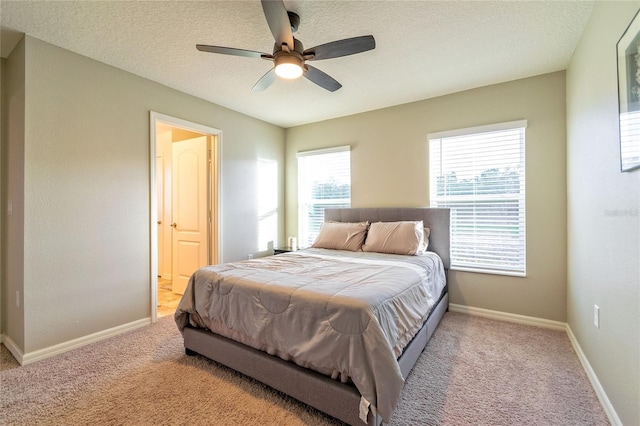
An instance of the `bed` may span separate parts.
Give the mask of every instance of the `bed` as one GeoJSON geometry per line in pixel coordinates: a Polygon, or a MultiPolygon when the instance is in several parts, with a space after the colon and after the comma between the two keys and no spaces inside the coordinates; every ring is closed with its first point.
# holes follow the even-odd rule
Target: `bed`
{"type": "MultiPolygon", "coordinates": [[[[371,252],[315,248],[264,258],[202,268],[194,273],[175,315],[176,322],[183,335],[187,355],[199,354],[234,369],[346,423],[354,425],[378,425],[391,416],[406,378],[448,307],[447,274],[450,263],[449,250],[450,210],[435,208],[349,208],[325,210],[325,220],[333,226],[349,226],[365,223],[372,242],[374,226],[421,220],[428,242],[427,252],[417,256],[371,252]]],[[[374,244],[362,245],[375,250],[374,244]]]]}

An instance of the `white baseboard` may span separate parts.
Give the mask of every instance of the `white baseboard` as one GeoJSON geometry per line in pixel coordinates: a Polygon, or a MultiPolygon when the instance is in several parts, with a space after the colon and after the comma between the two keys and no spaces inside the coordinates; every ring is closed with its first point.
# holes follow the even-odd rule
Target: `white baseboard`
{"type": "MultiPolygon", "coordinates": [[[[493,319],[566,331],[570,341],[585,372],[611,424],[615,426],[622,426],[622,423],[580,346],[575,336],[567,323],[503,312],[449,303],[449,311],[485,317],[493,319]]],[[[0,342],[3,343],[21,365],[26,365],[41,360],[108,338],[151,324],[151,318],[136,321],[96,333],[56,345],[50,347],[24,354],[12,340],[7,335],[0,335],[0,342]]]]}
{"type": "Polygon", "coordinates": [[[490,310],[462,305],[449,303],[449,311],[485,317],[493,319],[506,321],[558,330],[562,330],[566,332],[580,362],[609,420],[613,426],[622,426],[622,423],[586,357],[572,331],[567,323],[503,312],[490,310]]]}
{"type": "Polygon", "coordinates": [[[567,324],[563,322],[556,321],[533,317],[485,309],[450,303],[449,306],[449,310],[453,312],[457,312],[511,322],[548,328],[558,330],[566,330],[567,324]]]}
{"type": "Polygon", "coordinates": [[[622,423],[606,394],[605,390],[603,388],[589,362],[581,348],[568,323],[566,329],[568,336],[579,359],[600,402],[610,422],[614,426],[622,426],[622,423]]]}
{"type": "Polygon", "coordinates": [[[151,324],[151,318],[146,318],[125,324],[85,336],[65,342],[49,347],[27,353],[23,353],[13,341],[6,335],[2,335],[2,342],[21,365],[25,365],[51,357],[83,346],[125,333],[151,324]]]}
{"type": "Polygon", "coordinates": [[[4,344],[6,348],[10,351],[16,360],[22,365],[22,359],[23,355],[21,351],[12,339],[7,336],[3,334],[0,339],[2,344],[4,344]]]}

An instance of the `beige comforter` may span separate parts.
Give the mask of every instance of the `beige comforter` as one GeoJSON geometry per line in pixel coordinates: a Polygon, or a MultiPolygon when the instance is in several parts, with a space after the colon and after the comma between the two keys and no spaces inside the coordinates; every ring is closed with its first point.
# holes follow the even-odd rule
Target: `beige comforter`
{"type": "Polygon", "coordinates": [[[208,329],[243,343],[343,381],[351,379],[364,399],[387,421],[396,405],[404,382],[396,359],[422,325],[443,290],[445,283],[444,267],[438,256],[430,252],[424,256],[408,256],[315,249],[202,268],[193,274],[175,315],[176,322],[181,332],[187,324],[208,329]]]}

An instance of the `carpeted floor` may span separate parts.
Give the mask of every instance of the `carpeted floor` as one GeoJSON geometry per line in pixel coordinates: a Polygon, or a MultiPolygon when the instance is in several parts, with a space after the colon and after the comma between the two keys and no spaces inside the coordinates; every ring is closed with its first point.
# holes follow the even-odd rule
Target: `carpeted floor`
{"type": "MultiPolygon", "coordinates": [[[[19,366],[3,345],[0,355],[0,423],[4,425],[167,425],[190,424],[213,425],[330,425],[338,422],[265,386],[199,356],[191,357],[184,355],[181,338],[170,315],[150,326],[23,367],[19,366]]],[[[445,316],[408,379],[390,425],[605,425],[609,424],[565,333],[556,331],[449,312],[445,316]]]]}

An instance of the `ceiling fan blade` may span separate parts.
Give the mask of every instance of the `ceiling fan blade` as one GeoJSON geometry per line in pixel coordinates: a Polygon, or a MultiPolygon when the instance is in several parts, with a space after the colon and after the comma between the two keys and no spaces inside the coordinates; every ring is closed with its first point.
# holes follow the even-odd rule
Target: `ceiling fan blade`
{"type": "Polygon", "coordinates": [[[233,48],[197,44],[196,47],[199,51],[222,54],[237,56],[262,58],[260,57],[272,57],[272,55],[255,51],[233,48]]]}
{"type": "Polygon", "coordinates": [[[322,71],[316,68],[306,64],[307,70],[304,74],[304,78],[305,77],[314,83],[325,89],[329,91],[334,92],[342,87],[342,85],[330,76],[322,71]]]}
{"type": "Polygon", "coordinates": [[[269,27],[278,46],[282,46],[285,42],[289,48],[293,49],[294,45],[293,36],[291,28],[291,24],[286,9],[282,0],[262,0],[262,7],[269,27]]]}
{"type": "Polygon", "coordinates": [[[257,52],[254,50],[237,49],[232,47],[211,46],[204,44],[196,44],[196,49],[202,52],[216,53],[220,53],[224,55],[243,56],[250,58],[264,58],[266,59],[273,58],[273,56],[267,53],[257,52]]]}
{"type": "Polygon", "coordinates": [[[275,68],[272,68],[258,80],[254,86],[253,85],[252,91],[262,91],[266,89],[276,80],[277,76],[275,73],[275,68]]]}
{"type": "Polygon", "coordinates": [[[351,55],[371,50],[375,48],[375,38],[371,35],[357,37],[340,40],[328,43],[307,49],[304,51],[303,55],[312,54],[315,56],[307,60],[322,60],[351,55]]]}

